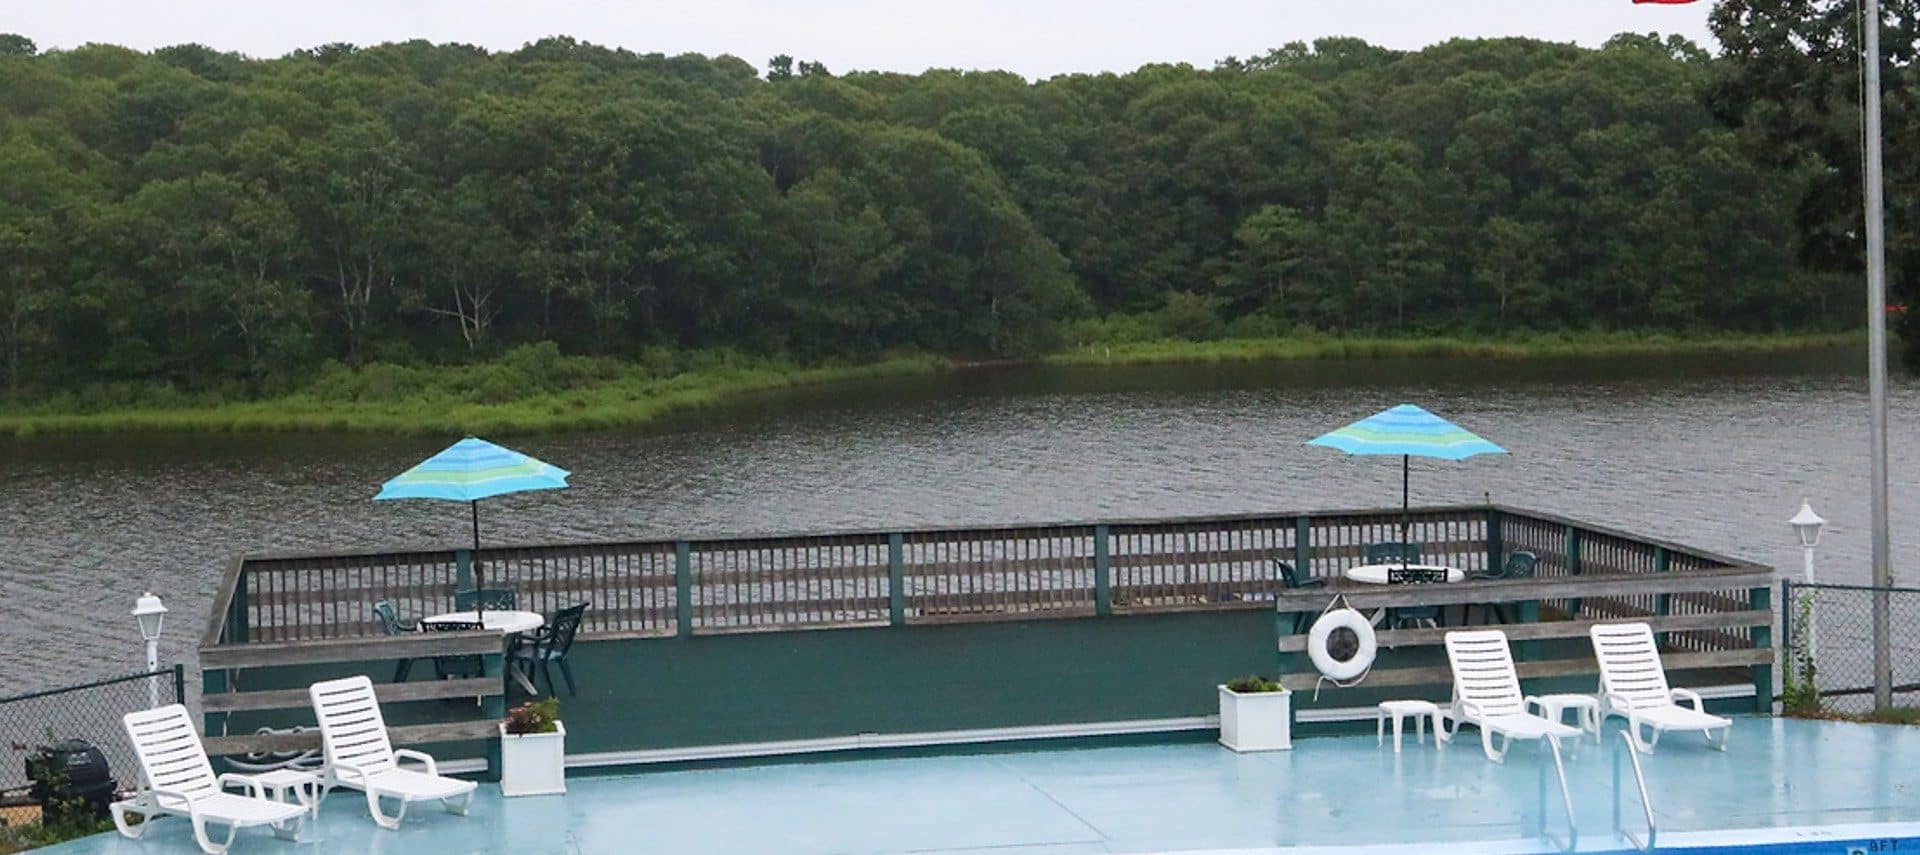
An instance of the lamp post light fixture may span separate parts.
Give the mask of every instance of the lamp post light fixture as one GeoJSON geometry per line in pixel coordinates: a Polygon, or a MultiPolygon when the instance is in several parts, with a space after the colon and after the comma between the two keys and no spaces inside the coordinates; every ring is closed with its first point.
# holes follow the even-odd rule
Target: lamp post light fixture
{"type": "MultiPolygon", "coordinates": [[[[1809,502],[1805,499],[1797,514],[1787,522],[1795,531],[1803,548],[1804,564],[1804,583],[1810,586],[1815,585],[1815,550],[1826,521],[1812,509],[1809,502]]],[[[1817,608],[1809,608],[1806,633],[1806,646],[1809,659],[1817,662],[1817,608]]],[[[1814,596],[1816,592],[1810,589],[1807,596],[1814,596]]],[[[1792,616],[1785,616],[1788,621],[1792,616]]]]}
{"type": "MultiPolygon", "coordinates": [[[[137,600],[130,614],[137,619],[140,631],[146,646],[146,666],[149,674],[158,670],[158,644],[165,615],[168,611],[159,597],[150,592],[144,592],[137,600]]],[[[159,685],[154,677],[149,677],[150,708],[159,707],[159,685]]]]}

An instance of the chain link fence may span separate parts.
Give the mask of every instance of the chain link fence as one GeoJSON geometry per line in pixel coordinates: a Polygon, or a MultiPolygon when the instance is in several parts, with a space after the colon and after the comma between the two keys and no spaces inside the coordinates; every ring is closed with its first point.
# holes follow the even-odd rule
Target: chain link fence
{"type": "Polygon", "coordinates": [[[1798,690],[1803,703],[1810,702],[1812,688],[1817,690],[1821,707],[1827,711],[1854,714],[1870,712],[1874,707],[1874,658],[1873,605],[1878,593],[1887,596],[1894,705],[1920,707],[1920,589],[1801,583],[1788,580],[1782,582],[1782,685],[1784,701],[1792,707],[1798,690]]]}
{"type": "Polygon", "coordinates": [[[27,774],[27,759],[41,748],[66,739],[81,739],[98,748],[107,759],[109,770],[122,792],[138,787],[139,765],[122,730],[121,717],[130,712],[148,709],[154,704],[185,703],[184,666],[176,665],[171,668],[116,677],[68,687],[0,698],[0,806],[24,802],[31,782],[27,774]]]}

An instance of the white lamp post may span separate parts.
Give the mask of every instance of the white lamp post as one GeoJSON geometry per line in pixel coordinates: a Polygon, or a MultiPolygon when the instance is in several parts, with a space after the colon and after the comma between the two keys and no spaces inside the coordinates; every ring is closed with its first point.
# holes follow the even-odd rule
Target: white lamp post
{"type": "MultiPolygon", "coordinates": [[[[165,615],[168,611],[159,597],[150,592],[144,592],[138,599],[131,613],[137,620],[146,646],[146,664],[149,674],[158,670],[158,644],[165,615]]],[[[150,676],[150,708],[159,707],[159,684],[150,676]]]]}
{"type": "MultiPolygon", "coordinates": [[[[1826,521],[1812,509],[1809,502],[1803,499],[1802,507],[1788,523],[1793,527],[1803,547],[1804,561],[1804,582],[1809,585],[1815,584],[1815,549],[1826,521]]],[[[1817,652],[1817,610],[1809,609],[1806,645],[1809,659],[1814,659],[1817,652]]],[[[1813,592],[1809,591],[1808,595],[1812,596],[1813,592]]]]}

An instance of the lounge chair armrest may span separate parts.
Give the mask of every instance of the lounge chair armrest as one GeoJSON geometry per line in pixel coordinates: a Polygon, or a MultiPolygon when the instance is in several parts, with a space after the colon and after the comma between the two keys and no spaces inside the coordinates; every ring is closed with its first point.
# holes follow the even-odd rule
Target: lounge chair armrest
{"type": "Polygon", "coordinates": [[[150,790],[154,798],[154,803],[157,808],[168,810],[178,810],[183,806],[191,816],[197,815],[197,808],[193,799],[182,791],[160,788],[150,790]],[[178,803],[172,805],[168,800],[178,803]]]}
{"type": "Polygon", "coordinates": [[[252,798],[265,798],[265,788],[254,776],[238,773],[222,773],[217,779],[222,788],[239,786],[244,788],[252,798]]]}
{"type": "Polygon", "coordinates": [[[397,766],[400,760],[413,760],[425,764],[427,774],[438,776],[437,764],[433,757],[417,750],[401,748],[395,749],[393,753],[397,766]]]}
{"type": "Polygon", "coordinates": [[[1633,705],[1625,698],[1609,692],[1602,695],[1603,715],[1609,710],[1617,712],[1622,715],[1629,715],[1634,709],[1633,705]]]}
{"type": "Polygon", "coordinates": [[[1455,702],[1454,706],[1457,707],[1462,717],[1470,721],[1477,721],[1482,719],[1483,715],[1480,706],[1475,702],[1467,700],[1460,700],[1455,702]]]}
{"type": "Polygon", "coordinates": [[[359,765],[343,761],[337,761],[331,764],[334,771],[334,775],[337,779],[356,781],[363,784],[369,780],[369,774],[359,765]]]}
{"type": "Polygon", "coordinates": [[[1685,688],[1672,688],[1670,694],[1677,704],[1683,701],[1690,702],[1694,711],[1704,713],[1703,699],[1696,691],[1685,688]]]}

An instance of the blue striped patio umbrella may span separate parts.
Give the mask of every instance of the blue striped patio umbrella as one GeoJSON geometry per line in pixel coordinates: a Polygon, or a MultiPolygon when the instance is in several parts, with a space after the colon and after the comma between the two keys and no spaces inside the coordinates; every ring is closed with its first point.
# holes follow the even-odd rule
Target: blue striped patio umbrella
{"type": "Polygon", "coordinates": [[[1505,454],[1505,449],[1418,406],[1401,404],[1311,440],[1306,444],[1334,448],[1352,455],[1397,455],[1403,457],[1403,506],[1402,537],[1407,532],[1409,513],[1410,457],[1415,456],[1452,460],[1461,460],[1483,454],[1505,454]]]}
{"type": "MultiPolygon", "coordinates": [[[[526,491],[566,488],[570,472],[512,450],[472,436],[463,439],[383,484],[374,500],[411,499],[433,499],[469,502],[471,508],[474,556],[473,565],[476,589],[484,588],[478,555],[480,540],[478,501],[493,496],[526,491]]],[[[476,597],[476,611],[485,607],[476,597]]]]}

